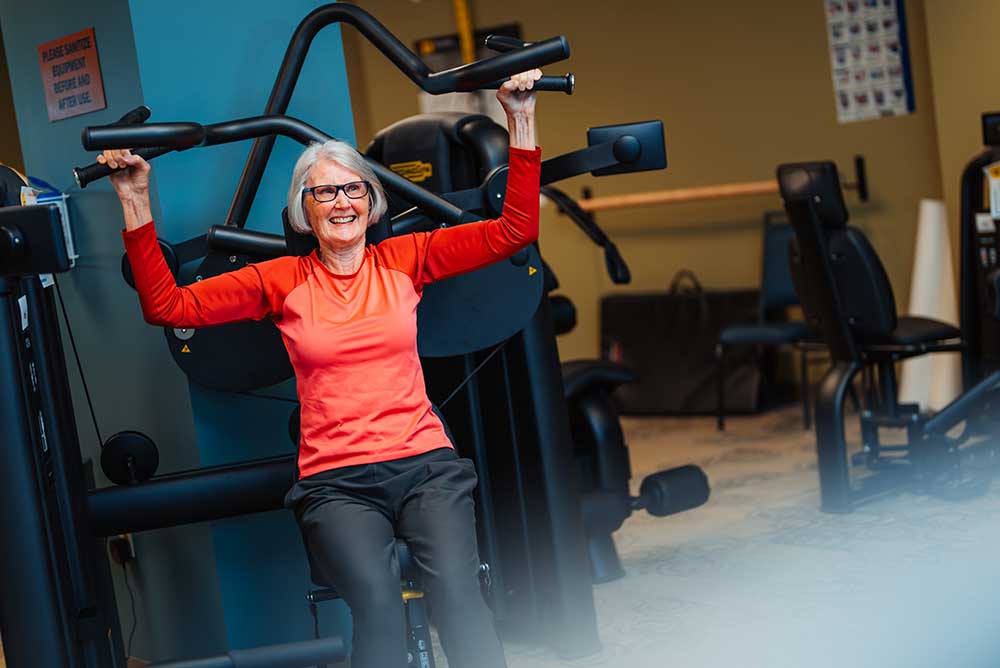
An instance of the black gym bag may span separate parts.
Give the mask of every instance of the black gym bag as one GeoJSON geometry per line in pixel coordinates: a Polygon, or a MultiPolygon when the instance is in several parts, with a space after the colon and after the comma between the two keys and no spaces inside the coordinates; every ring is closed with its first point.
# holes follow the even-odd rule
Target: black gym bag
{"type": "MultiPolygon", "coordinates": [[[[620,412],[627,414],[712,414],[716,412],[717,396],[715,347],[720,331],[729,325],[753,322],[757,319],[759,292],[753,289],[718,291],[706,291],[691,271],[681,270],[675,275],[667,292],[605,296],[601,301],[600,309],[602,358],[626,365],[639,374],[639,382],[621,386],[614,393],[620,412]]],[[[726,351],[726,412],[755,412],[758,408],[761,374],[753,346],[739,346],[726,351]]]]}

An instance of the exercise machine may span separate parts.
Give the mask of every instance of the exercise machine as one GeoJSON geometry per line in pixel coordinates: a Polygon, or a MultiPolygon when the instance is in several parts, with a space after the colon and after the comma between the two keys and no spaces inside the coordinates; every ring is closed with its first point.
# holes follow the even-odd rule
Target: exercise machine
{"type": "Polygon", "coordinates": [[[818,332],[830,351],[832,366],[820,383],[816,400],[816,430],[821,506],[825,512],[849,512],[858,504],[902,486],[954,498],[978,494],[986,490],[993,472],[996,446],[993,432],[980,439],[974,426],[988,409],[1000,384],[1000,370],[988,374],[935,414],[921,413],[917,405],[898,402],[895,362],[926,353],[964,351],[960,330],[946,323],[916,316],[897,316],[892,288],[879,258],[863,232],[849,225],[836,167],[832,162],[783,164],[777,170],[785,210],[796,234],[790,252],[793,277],[808,324],[818,332]],[[844,402],[854,377],[868,372],[864,405],[860,415],[862,443],[859,453],[848,454],[844,402]],[[882,428],[904,429],[905,442],[897,446],[880,442],[882,428]],[[851,464],[866,468],[869,475],[851,475],[851,464]],[[967,426],[956,436],[952,430],[964,421],[967,426]]]}
{"type": "MultiPolygon", "coordinates": [[[[643,494],[633,499],[628,488],[631,474],[628,452],[611,394],[618,385],[635,380],[634,372],[621,365],[591,359],[562,363],[546,349],[544,362],[527,363],[528,340],[553,350],[557,325],[565,329],[573,305],[562,298],[557,318],[548,296],[558,283],[551,269],[542,259],[545,287],[539,311],[550,311],[549,317],[533,319],[525,329],[496,347],[448,357],[425,357],[423,362],[429,393],[440,402],[449,397],[455,404],[441,406],[462,447],[489,472],[492,488],[517,490],[510,500],[521,507],[506,510],[500,562],[509,561],[512,550],[523,549],[532,523],[526,519],[544,509],[544,504],[534,499],[528,477],[534,451],[545,448],[539,439],[555,437],[555,430],[546,434],[540,427],[546,420],[530,397],[535,386],[541,386],[556,414],[569,416],[569,434],[578,481],[591,575],[595,582],[604,582],[624,576],[612,536],[634,509],[645,508],[659,517],[703,504],[709,491],[702,471],[689,467],[651,474],[643,483],[643,494]],[[462,397],[453,396],[454,388],[462,383],[462,397]],[[525,465],[511,468],[508,461],[520,461],[525,465]],[[548,396],[559,392],[563,401],[548,396]]],[[[495,180],[505,177],[508,140],[506,131],[486,116],[439,112],[406,118],[377,133],[365,153],[387,165],[426,165],[420,185],[435,192],[462,192],[462,205],[487,217],[499,216],[503,206],[495,180]]],[[[542,190],[603,250],[611,279],[623,284],[631,278],[621,254],[590,216],[551,183],[575,172],[604,173],[579,152],[545,161],[542,190]]],[[[654,122],[590,129],[588,139],[617,132],[616,143],[638,142],[644,162],[633,166],[624,159],[614,172],[664,168],[666,162],[660,125],[654,122]]],[[[515,604],[499,598],[504,590],[544,592],[545,573],[494,569],[494,608],[515,604]]],[[[419,226],[412,216],[406,219],[407,202],[393,201],[389,208],[412,228],[419,226]]],[[[511,616],[530,628],[539,626],[528,610],[511,616]]]]}

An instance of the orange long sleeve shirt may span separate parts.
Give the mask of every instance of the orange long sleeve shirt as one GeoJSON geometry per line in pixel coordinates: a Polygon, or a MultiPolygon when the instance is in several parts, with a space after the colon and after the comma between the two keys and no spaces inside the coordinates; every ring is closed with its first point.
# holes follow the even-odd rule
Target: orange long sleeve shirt
{"type": "Polygon", "coordinates": [[[510,256],[538,238],[540,151],[511,148],[507,192],[501,218],[391,238],[375,246],[367,246],[361,268],[352,275],[333,274],[314,253],[304,257],[288,256],[255,264],[179,288],[159,251],[153,223],[122,233],[145,319],[152,324],[173,327],[203,327],[241,320],[271,318],[279,329],[294,369],[301,410],[299,469],[301,478],[334,468],[403,458],[450,445],[440,421],[430,408],[417,350],[416,310],[426,284],[478,269],[510,256]]]}

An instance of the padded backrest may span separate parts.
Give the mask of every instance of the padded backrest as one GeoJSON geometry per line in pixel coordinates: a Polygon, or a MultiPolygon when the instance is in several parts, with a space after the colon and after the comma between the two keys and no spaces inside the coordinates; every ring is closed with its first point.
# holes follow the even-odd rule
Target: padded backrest
{"type": "Polygon", "coordinates": [[[863,232],[856,228],[849,226],[841,230],[830,230],[829,243],[833,272],[848,323],[857,340],[868,343],[888,338],[896,327],[898,322],[893,292],[887,274],[876,252],[863,232]]]}
{"type": "MultiPolygon", "coordinates": [[[[378,132],[366,150],[366,154],[402,176],[433,192],[444,193],[479,186],[489,171],[507,161],[508,143],[507,132],[486,116],[453,112],[443,112],[408,117],[378,132]]],[[[410,208],[410,204],[398,196],[389,194],[390,216],[410,208]]]]}
{"type": "Polygon", "coordinates": [[[799,303],[799,299],[792,278],[789,259],[789,245],[794,235],[794,231],[789,223],[775,219],[774,213],[767,213],[764,220],[763,244],[763,263],[761,285],[761,302],[762,318],[766,318],[767,312],[786,308],[799,303]]]}
{"type": "Polygon", "coordinates": [[[820,223],[826,229],[840,229],[846,227],[848,220],[848,212],[844,201],[837,168],[833,162],[822,162],[800,163],[779,166],[778,173],[782,198],[787,201],[810,200],[820,223]]]}
{"type": "MultiPolygon", "coordinates": [[[[789,250],[792,278],[807,320],[813,329],[820,332],[835,361],[858,362],[860,358],[854,335],[850,328],[832,265],[828,234],[830,230],[822,218],[823,193],[829,191],[831,179],[836,179],[836,170],[831,163],[798,163],[778,166],[777,175],[785,210],[795,235],[789,250]]],[[[846,222],[846,211],[843,216],[834,216],[846,222]]],[[[831,219],[827,209],[827,220],[831,219]]]]}
{"type": "Polygon", "coordinates": [[[846,224],[847,217],[836,169],[832,162],[782,165],[778,171],[779,183],[789,216],[797,237],[799,263],[792,270],[808,318],[821,322],[826,319],[836,319],[846,325],[853,340],[860,343],[873,343],[888,339],[897,326],[897,314],[891,285],[879,257],[863,232],[846,224]],[[823,292],[835,297],[836,309],[824,303],[823,292]],[[787,208],[789,203],[795,203],[796,214],[787,208]],[[829,287],[816,283],[830,282],[829,287]],[[814,263],[818,267],[810,268],[808,263],[814,263]],[[807,208],[809,215],[802,214],[807,208]]]}

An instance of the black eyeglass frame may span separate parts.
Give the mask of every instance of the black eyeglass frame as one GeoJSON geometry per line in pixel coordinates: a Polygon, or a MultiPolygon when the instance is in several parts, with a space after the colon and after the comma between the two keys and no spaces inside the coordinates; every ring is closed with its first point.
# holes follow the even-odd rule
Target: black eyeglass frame
{"type": "Polygon", "coordinates": [[[302,189],[302,195],[311,194],[314,200],[319,203],[329,202],[335,200],[342,190],[348,199],[360,199],[371,194],[371,183],[366,180],[358,180],[339,185],[335,184],[322,184],[302,189]],[[319,199],[315,191],[322,188],[334,188],[334,195],[328,199],[319,199]],[[365,188],[362,194],[356,196],[352,196],[346,191],[347,187],[358,184],[364,184],[365,188]]]}

